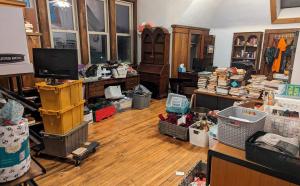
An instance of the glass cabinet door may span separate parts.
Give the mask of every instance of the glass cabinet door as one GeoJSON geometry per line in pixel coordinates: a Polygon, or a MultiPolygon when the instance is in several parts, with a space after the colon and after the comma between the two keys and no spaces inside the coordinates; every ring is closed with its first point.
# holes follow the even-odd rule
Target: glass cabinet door
{"type": "Polygon", "coordinates": [[[190,43],[190,53],[189,66],[189,70],[193,70],[193,62],[195,61],[199,61],[199,58],[202,56],[200,55],[201,49],[201,41],[202,35],[198,34],[191,34],[190,43]]]}

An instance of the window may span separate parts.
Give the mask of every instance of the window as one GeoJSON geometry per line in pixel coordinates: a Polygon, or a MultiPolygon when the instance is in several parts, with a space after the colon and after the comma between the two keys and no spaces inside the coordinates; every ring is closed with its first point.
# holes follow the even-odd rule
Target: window
{"type": "Polygon", "coordinates": [[[120,2],[116,2],[116,24],[117,40],[117,44],[118,60],[123,61],[121,62],[132,63],[133,61],[133,10],[133,4],[131,3],[124,2],[118,1],[120,2]]]}
{"type": "Polygon", "coordinates": [[[108,30],[107,5],[107,1],[105,0],[87,0],[86,3],[87,15],[88,35],[89,39],[89,43],[90,63],[93,64],[103,63],[106,62],[109,58],[109,35],[108,30]]]}
{"type": "MultiPolygon", "coordinates": [[[[51,44],[53,48],[64,49],[79,49],[78,29],[76,15],[76,5],[75,0],[66,0],[66,2],[68,6],[62,6],[54,1],[48,0],[48,7],[50,28],[51,44]]],[[[78,55],[80,60],[80,50],[78,50],[78,55]]]]}
{"type": "Polygon", "coordinates": [[[281,9],[284,8],[293,8],[300,7],[300,1],[298,0],[281,0],[281,9]]]}

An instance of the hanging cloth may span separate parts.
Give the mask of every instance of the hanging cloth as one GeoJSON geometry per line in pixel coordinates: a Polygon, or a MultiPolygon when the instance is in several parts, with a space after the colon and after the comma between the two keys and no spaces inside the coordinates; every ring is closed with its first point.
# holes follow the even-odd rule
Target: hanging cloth
{"type": "Polygon", "coordinates": [[[284,38],[281,38],[279,41],[277,48],[279,49],[279,54],[277,59],[275,59],[275,60],[272,67],[272,72],[279,72],[280,70],[281,63],[282,53],[286,50],[287,44],[284,38]]]}

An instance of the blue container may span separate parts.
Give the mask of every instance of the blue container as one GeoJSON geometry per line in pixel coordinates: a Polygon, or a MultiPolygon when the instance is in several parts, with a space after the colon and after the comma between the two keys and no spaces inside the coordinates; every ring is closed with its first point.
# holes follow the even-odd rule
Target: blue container
{"type": "Polygon", "coordinates": [[[186,96],[181,95],[172,93],[169,93],[168,96],[166,106],[166,111],[170,113],[185,114],[189,112],[190,108],[190,104],[186,96]]]}

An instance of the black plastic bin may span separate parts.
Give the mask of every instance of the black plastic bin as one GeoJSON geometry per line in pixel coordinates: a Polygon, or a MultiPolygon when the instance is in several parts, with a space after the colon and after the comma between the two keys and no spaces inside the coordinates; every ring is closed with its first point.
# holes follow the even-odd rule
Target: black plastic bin
{"type": "Polygon", "coordinates": [[[43,133],[43,140],[45,148],[42,152],[42,154],[45,154],[53,156],[65,158],[66,157],[72,152],[78,148],[87,141],[88,137],[88,124],[89,123],[85,122],[79,126],[71,131],[65,135],[55,135],[51,134],[43,133]]]}
{"type": "Polygon", "coordinates": [[[300,185],[300,159],[295,157],[290,156],[285,154],[273,151],[256,145],[255,142],[257,138],[266,134],[265,132],[259,131],[247,139],[246,144],[246,159],[265,166],[270,168],[292,179],[297,183],[300,185]]]}

